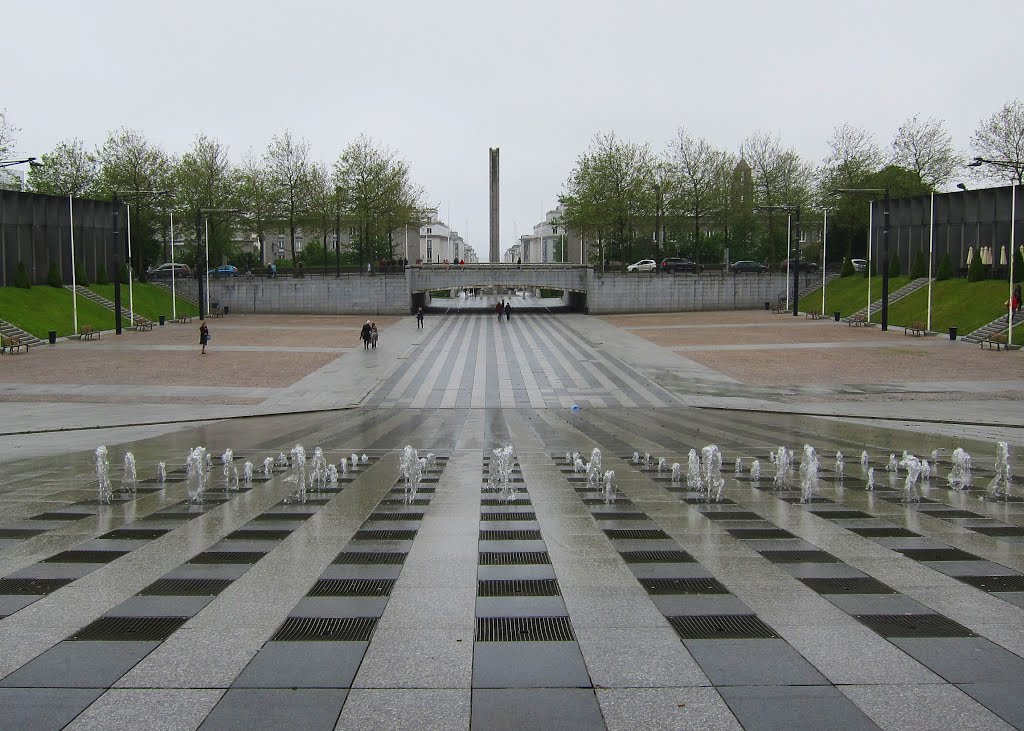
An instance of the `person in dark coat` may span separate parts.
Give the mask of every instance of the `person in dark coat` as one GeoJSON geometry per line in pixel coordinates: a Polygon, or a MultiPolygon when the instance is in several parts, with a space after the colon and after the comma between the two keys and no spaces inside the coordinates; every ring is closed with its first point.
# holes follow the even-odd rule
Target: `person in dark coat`
{"type": "Polygon", "coordinates": [[[200,325],[200,343],[202,347],[201,354],[206,354],[206,348],[210,338],[209,329],[204,319],[200,325]]]}
{"type": "Polygon", "coordinates": [[[422,329],[424,325],[423,326],[424,320],[424,315],[422,307],[419,307],[416,314],[417,326],[418,329],[422,329]]]}
{"type": "Polygon", "coordinates": [[[496,303],[495,310],[497,315],[500,320],[504,310],[504,301],[496,303]]]}
{"type": "Polygon", "coordinates": [[[510,302],[505,302],[504,307],[504,314],[507,322],[510,318],[511,307],[510,302]]]}
{"type": "Polygon", "coordinates": [[[371,333],[371,324],[369,320],[362,326],[360,337],[364,344],[364,349],[369,349],[370,345],[371,333]]]}

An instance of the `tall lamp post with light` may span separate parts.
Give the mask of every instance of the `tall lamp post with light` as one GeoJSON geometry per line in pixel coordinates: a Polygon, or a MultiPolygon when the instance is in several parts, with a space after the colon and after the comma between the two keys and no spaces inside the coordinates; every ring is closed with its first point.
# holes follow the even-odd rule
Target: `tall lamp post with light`
{"type": "MultiPolygon", "coordinates": [[[[795,223],[795,234],[796,244],[793,248],[795,254],[791,254],[792,235],[789,222],[787,224],[787,268],[791,269],[793,294],[792,304],[793,316],[797,316],[799,312],[799,285],[800,251],[799,245],[801,221],[801,210],[799,205],[780,204],[780,205],[761,206],[756,209],[763,211],[777,210],[787,212],[790,221],[795,223]]],[[[787,283],[787,301],[789,298],[789,287],[787,283]]]]}
{"type": "Polygon", "coordinates": [[[973,161],[967,164],[967,167],[980,167],[984,165],[989,165],[1002,169],[1013,170],[1014,176],[1011,187],[1010,229],[1009,286],[1008,309],[1008,321],[1007,344],[1012,346],[1013,342],[1014,310],[1013,303],[1015,250],[1016,240],[1016,202],[1018,185],[1024,175],[1024,163],[1002,160],[993,160],[980,157],[975,157],[973,161]]]}
{"type": "Polygon", "coordinates": [[[832,195],[843,195],[847,194],[856,195],[876,196],[882,193],[883,213],[882,271],[881,331],[886,331],[888,327],[889,274],[889,236],[891,201],[889,187],[883,188],[862,188],[836,189],[832,191],[832,195]]]}
{"type": "MultiPolygon", "coordinates": [[[[199,220],[201,216],[203,225],[200,230],[204,233],[204,253],[205,265],[198,279],[198,303],[200,320],[204,319],[205,313],[209,311],[209,240],[208,219],[210,213],[237,213],[239,209],[231,208],[200,208],[197,212],[197,229],[199,229],[199,220]],[[205,297],[204,294],[204,278],[205,280],[205,297]]],[[[199,252],[197,247],[196,257],[198,261],[199,252]]]]}

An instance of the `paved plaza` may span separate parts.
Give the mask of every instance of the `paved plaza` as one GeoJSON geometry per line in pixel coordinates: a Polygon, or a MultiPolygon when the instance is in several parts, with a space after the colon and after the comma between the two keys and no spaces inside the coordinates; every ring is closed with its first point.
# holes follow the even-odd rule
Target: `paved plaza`
{"type": "Polygon", "coordinates": [[[0,729],[1024,729],[1024,497],[987,501],[999,440],[1009,443],[1011,468],[1021,473],[1023,380],[1021,352],[988,352],[958,341],[760,312],[691,313],[598,317],[518,313],[506,322],[491,314],[430,316],[420,331],[413,318],[378,318],[380,347],[366,352],[357,339],[364,317],[232,316],[212,321],[209,354],[199,355],[197,324],[56,345],[0,359],[0,470],[0,729]],[[292,469],[261,467],[298,444],[345,468],[337,482],[299,499],[292,469]],[[686,480],[689,451],[715,444],[722,454],[723,499],[710,499],[686,480]],[[807,444],[821,459],[820,488],[808,497],[797,472],[777,482],[771,455],[786,446],[799,462],[807,444]],[[885,470],[906,451],[935,463],[918,502],[903,501],[905,474],[885,470]],[[215,462],[203,504],[189,504],[184,457],[201,444],[215,462]],[[400,481],[399,460],[406,444],[437,457],[414,495],[400,481]],[[258,468],[251,484],[224,490],[218,457],[227,449],[258,468]],[[565,454],[589,460],[596,447],[617,480],[614,495],[575,470],[565,454]],[[115,495],[111,505],[98,504],[93,449],[107,445],[115,495]],[[512,498],[492,480],[491,450],[513,444],[512,498]],[[958,446],[973,456],[971,490],[952,490],[947,481],[958,446]],[[120,493],[123,456],[130,449],[138,465],[138,492],[120,493]],[[878,483],[868,491],[863,451],[878,483]],[[846,455],[841,478],[835,452],[846,455]]]}

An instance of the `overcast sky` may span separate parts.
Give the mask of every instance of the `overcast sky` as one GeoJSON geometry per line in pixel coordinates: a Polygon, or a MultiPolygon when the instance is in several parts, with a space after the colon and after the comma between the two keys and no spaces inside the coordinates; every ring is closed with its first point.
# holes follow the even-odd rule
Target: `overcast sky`
{"type": "Polygon", "coordinates": [[[272,135],[286,128],[309,139],[314,157],[329,163],[362,131],[411,161],[414,179],[485,261],[488,249],[488,147],[501,148],[501,251],[553,207],[573,164],[596,132],[614,130],[623,138],[648,142],[660,152],[681,125],[731,151],[755,129],[775,132],[809,161],[820,162],[833,128],[844,122],[866,126],[887,146],[899,122],[916,113],[943,118],[957,145],[966,149],[976,124],[1022,92],[1023,3],[1019,0],[855,2],[723,2],[564,0],[388,2],[229,0],[20,2],[0,0],[4,32],[0,106],[19,128],[18,153],[38,156],[73,136],[97,146],[119,125],[140,130],[171,153],[183,153],[199,131],[225,142],[236,162],[250,149],[262,153],[272,135]]]}

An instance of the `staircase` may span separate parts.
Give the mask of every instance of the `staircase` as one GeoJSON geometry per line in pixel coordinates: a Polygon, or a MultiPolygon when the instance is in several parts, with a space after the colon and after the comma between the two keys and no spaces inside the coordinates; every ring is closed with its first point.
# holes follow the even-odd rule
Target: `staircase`
{"type": "MultiPolygon", "coordinates": [[[[929,280],[927,277],[919,278],[913,280],[903,287],[889,294],[889,303],[897,301],[916,291],[922,287],[927,285],[929,280]]],[[[865,307],[849,316],[844,319],[847,323],[853,318],[859,315],[867,316],[869,308],[865,307]]],[[[872,314],[878,313],[881,308],[881,300],[874,301],[870,308],[872,314]]]]}
{"type": "MultiPolygon", "coordinates": [[[[175,284],[174,292],[175,296],[198,307],[197,287],[193,286],[194,282],[190,280],[185,281],[180,278],[175,284]]],[[[172,290],[170,283],[165,281],[154,281],[150,283],[164,289],[170,294],[172,290]]]]}
{"type": "MultiPolygon", "coordinates": [[[[86,287],[80,285],[74,288],[70,285],[66,285],[66,289],[72,289],[76,290],[78,295],[88,299],[111,311],[115,311],[114,303],[86,287]]],[[[122,317],[130,321],[132,326],[143,325],[149,324],[151,322],[135,312],[134,319],[130,317],[130,310],[122,305],[121,311],[122,317]]]]}
{"type": "MultiPolygon", "coordinates": [[[[1008,314],[1004,314],[999,318],[968,334],[962,337],[963,340],[973,343],[979,343],[984,340],[993,335],[1005,332],[1009,325],[1009,318],[1008,314]]],[[[1016,323],[1020,318],[1015,318],[1016,323]]]]}
{"type": "Polygon", "coordinates": [[[46,344],[46,342],[6,321],[0,320],[0,335],[7,337],[19,337],[22,344],[27,345],[31,347],[35,347],[46,344]]]}
{"type": "MultiPolygon", "coordinates": [[[[801,299],[816,292],[819,292],[822,288],[821,279],[815,279],[816,284],[801,290],[800,295],[801,299]]],[[[826,274],[825,285],[841,277],[839,273],[826,274]]]]}

